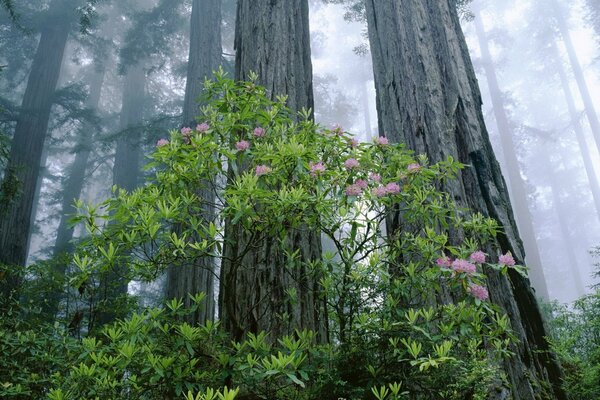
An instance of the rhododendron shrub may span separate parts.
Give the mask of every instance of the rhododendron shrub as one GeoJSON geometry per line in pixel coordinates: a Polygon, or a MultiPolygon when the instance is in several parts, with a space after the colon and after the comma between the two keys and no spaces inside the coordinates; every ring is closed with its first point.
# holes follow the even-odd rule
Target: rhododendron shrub
{"type": "MultiPolygon", "coordinates": [[[[405,398],[443,399],[484,398],[494,385],[503,385],[497,365],[507,356],[511,337],[508,319],[489,301],[483,268],[505,269],[512,266],[508,254],[495,264],[500,249],[489,247],[498,228],[493,220],[457,209],[450,197],[437,189],[444,180],[454,179],[462,166],[451,159],[433,165],[381,136],[373,143],[360,143],[339,126],[325,130],[310,120],[308,111],[295,114],[285,107],[285,97],[271,102],[263,89],[252,82],[234,83],[219,72],[206,86],[208,100],[196,129],[184,128],[159,141],[148,166],[154,177],[144,186],[129,193],[116,188],[113,197],[100,205],[78,204],[81,213],[77,218],[91,234],[75,254],[72,284],[91,300],[101,297],[98,284],[118,266],[125,266],[123,279],[152,281],[169,266],[186,266],[199,257],[219,258],[226,238],[222,229],[225,219],[250,233],[257,242],[266,237],[279,237],[286,257],[280,268],[294,268],[301,262],[286,237],[294,228],[310,229],[322,234],[326,248],[321,259],[306,266],[320,278],[319,297],[327,299],[329,345],[318,347],[310,339],[302,342],[302,352],[291,352],[294,371],[277,374],[277,385],[268,380],[270,372],[250,373],[259,361],[230,361],[222,354],[206,354],[220,374],[211,373],[210,386],[237,386],[243,395],[269,381],[269,398],[405,398]],[[214,192],[216,214],[202,217],[203,200],[196,194],[201,190],[214,192]],[[464,232],[463,243],[448,243],[447,230],[464,232]],[[386,231],[386,221],[401,219],[402,230],[386,231]]],[[[286,343],[282,338],[269,338],[269,332],[255,333],[264,343],[286,343]]],[[[266,357],[274,348],[261,345],[259,353],[266,357]]],[[[238,352],[240,344],[234,344],[229,352],[238,352]]],[[[292,302],[295,294],[291,289],[287,294],[292,302]]]]}

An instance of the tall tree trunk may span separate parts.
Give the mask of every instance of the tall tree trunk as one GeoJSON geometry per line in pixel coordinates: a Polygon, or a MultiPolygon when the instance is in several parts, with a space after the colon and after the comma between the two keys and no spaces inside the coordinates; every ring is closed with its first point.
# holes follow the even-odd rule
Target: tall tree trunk
{"type": "MultiPolygon", "coordinates": [[[[202,95],[204,81],[221,65],[222,55],[221,32],[221,0],[194,0],[192,8],[190,44],[185,98],[183,113],[183,119],[184,125],[192,126],[198,113],[198,98],[202,95]]],[[[188,319],[191,324],[200,323],[214,319],[215,312],[214,289],[214,280],[215,262],[210,256],[195,261],[189,266],[171,266],[167,271],[166,298],[180,298],[186,306],[191,306],[191,300],[187,294],[194,295],[203,291],[206,295],[203,306],[188,319]]],[[[204,207],[202,211],[204,220],[213,222],[215,214],[214,206],[215,196],[209,185],[205,183],[197,195],[203,200],[204,207]]]]}
{"type": "Polygon", "coordinates": [[[527,264],[529,268],[531,281],[538,294],[545,300],[549,301],[549,295],[543,267],[537,242],[531,213],[529,209],[527,191],[521,175],[519,161],[516,154],[516,148],[513,137],[514,133],[510,125],[499,85],[495,68],[491,55],[488,42],[479,11],[475,10],[474,21],[481,52],[481,57],[492,102],[493,109],[499,134],[507,172],[511,198],[516,219],[523,242],[527,264]]]}
{"type": "Polygon", "coordinates": [[[584,73],[576,53],[565,18],[556,0],[551,0],[551,5],[554,9],[555,18],[558,29],[565,45],[570,62],[573,70],[574,76],[584,104],[585,110],[593,135],[597,149],[600,153],[600,122],[588,88],[584,73]]]}
{"type": "MultiPolygon", "coordinates": [[[[41,31],[40,41],[33,62],[22,104],[22,109],[12,142],[10,156],[5,175],[7,177],[13,174],[19,181],[20,195],[0,211],[0,264],[5,264],[14,269],[14,273],[7,273],[4,277],[0,277],[0,298],[7,298],[12,293],[18,294],[20,283],[18,269],[26,263],[31,222],[32,210],[39,173],[39,168],[48,126],[50,113],[54,94],[60,73],[64,52],[71,24],[67,21],[57,22],[52,20],[41,31]]],[[[49,14],[58,6],[57,2],[52,2],[49,14]]]]}
{"type": "Polygon", "coordinates": [[[597,176],[594,170],[593,164],[583,129],[581,125],[578,113],[570,86],[568,77],[566,72],[555,41],[551,39],[551,50],[556,61],[556,65],[565,99],[568,107],[571,123],[575,132],[576,137],[581,155],[583,160],[584,166],[594,202],[597,217],[600,219],[600,186],[598,182],[597,176]]]}
{"type": "MultiPolygon", "coordinates": [[[[145,88],[145,73],[142,63],[128,67],[124,80],[124,86],[120,119],[120,128],[122,132],[117,140],[115,158],[113,168],[113,185],[131,192],[137,187],[139,173],[141,152],[141,131],[140,126],[143,120],[143,112],[145,88]]],[[[100,295],[105,304],[98,316],[98,323],[102,325],[113,321],[118,315],[119,310],[114,307],[114,300],[122,297],[127,294],[128,281],[125,270],[126,266],[116,266],[113,271],[106,276],[100,287],[100,295]]]]}
{"type": "Polygon", "coordinates": [[[569,224],[567,220],[567,216],[569,212],[566,208],[564,203],[560,197],[561,190],[561,186],[558,182],[557,175],[558,171],[554,171],[550,167],[548,177],[552,194],[552,200],[557,216],[561,233],[563,239],[562,242],[568,258],[568,262],[570,266],[569,271],[572,272],[574,285],[577,291],[578,297],[585,294],[585,288],[582,280],[581,273],[574,250],[575,244],[569,229],[569,224]]]}
{"type": "MultiPolygon", "coordinates": [[[[402,142],[417,153],[426,154],[433,163],[451,157],[468,166],[461,172],[460,179],[447,183],[444,189],[452,195],[459,207],[467,207],[497,220],[503,228],[497,243],[504,251],[510,250],[520,262],[525,256],[513,216],[507,189],[491,146],[481,110],[481,96],[453,0],[366,0],[366,8],[377,95],[377,104],[380,131],[394,142],[402,142]]],[[[511,384],[513,397],[520,399],[539,399],[539,388],[548,387],[549,392],[545,398],[567,398],[560,386],[562,374],[545,338],[546,332],[536,298],[528,280],[511,270],[507,278],[492,270],[486,270],[492,300],[501,306],[510,318],[514,332],[520,341],[515,348],[516,355],[504,363],[511,384]]],[[[453,242],[461,241],[461,237],[450,237],[453,242]]]]}
{"type": "Polygon", "coordinates": [[[362,98],[362,103],[364,115],[365,133],[365,137],[368,142],[372,141],[373,137],[370,109],[369,106],[369,100],[368,89],[369,81],[365,81],[365,82],[361,84],[362,98]]]}
{"type": "MultiPolygon", "coordinates": [[[[299,251],[299,262],[291,269],[286,268],[286,257],[277,237],[269,237],[256,244],[246,253],[252,237],[239,226],[226,221],[224,255],[221,271],[219,304],[222,324],[237,340],[249,332],[267,331],[273,340],[285,334],[292,334],[295,329],[309,329],[316,332],[319,340],[327,340],[323,307],[324,301],[320,294],[318,276],[314,276],[306,264],[321,257],[321,239],[319,234],[307,228],[300,228],[288,233],[286,247],[299,251]],[[285,292],[289,289],[295,289],[297,296],[294,302],[285,292]]],[[[295,111],[304,108],[313,109],[312,71],[308,19],[308,0],[255,1],[251,0],[238,0],[235,41],[236,55],[236,79],[245,80],[253,70],[258,74],[258,83],[266,87],[270,96],[287,95],[288,106],[295,111]]]]}
{"type": "MultiPolygon", "coordinates": [[[[92,148],[92,140],[93,128],[88,124],[84,124],[79,133],[80,137],[75,149],[76,152],[75,157],[63,186],[61,209],[61,218],[57,230],[57,234],[53,251],[53,256],[57,263],[54,273],[55,273],[58,279],[63,279],[66,271],[67,263],[60,257],[72,250],[73,229],[69,225],[69,216],[74,200],[79,198],[83,189],[85,178],[85,174],[92,148]]],[[[98,107],[105,75],[105,67],[101,64],[101,70],[94,71],[89,86],[89,95],[86,104],[89,109],[96,110],[98,107]]],[[[62,292],[49,294],[48,302],[45,307],[44,314],[51,316],[56,315],[62,292]]]]}

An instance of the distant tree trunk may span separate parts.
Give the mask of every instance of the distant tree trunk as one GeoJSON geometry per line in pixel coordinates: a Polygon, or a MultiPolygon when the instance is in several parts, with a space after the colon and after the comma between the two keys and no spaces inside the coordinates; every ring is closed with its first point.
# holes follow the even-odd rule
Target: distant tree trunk
{"type": "Polygon", "coordinates": [[[597,149],[600,153],[600,122],[586,82],[585,76],[576,53],[570,34],[565,18],[556,0],[551,0],[551,5],[554,9],[555,18],[558,29],[565,45],[567,52],[580,93],[584,104],[585,110],[593,135],[597,149]]]}
{"type": "Polygon", "coordinates": [[[575,133],[579,148],[581,154],[594,203],[597,217],[600,219],[600,188],[588,147],[573,96],[570,86],[568,77],[566,72],[555,41],[551,40],[551,48],[556,61],[556,65],[560,79],[562,88],[568,108],[572,126],[575,133]]]}
{"type": "MultiPolygon", "coordinates": [[[[286,258],[278,238],[267,238],[253,247],[245,254],[241,254],[249,245],[250,235],[239,226],[226,221],[225,233],[224,258],[221,270],[219,305],[223,326],[238,340],[247,333],[263,331],[270,333],[272,340],[285,334],[292,334],[295,329],[309,329],[315,331],[320,341],[326,340],[324,309],[324,300],[320,294],[318,277],[311,273],[306,263],[321,258],[321,235],[304,227],[289,232],[286,246],[294,250],[299,250],[299,262],[290,269],[285,268],[286,258]],[[285,292],[289,289],[295,289],[297,296],[295,302],[285,292]]],[[[289,107],[294,110],[313,107],[312,73],[308,19],[308,0],[257,1],[249,0],[238,0],[235,41],[236,55],[236,79],[246,80],[252,70],[258,74],[258,83],[266,87],[270,96],[287,95],[289,107]]]]}
{"type": "MultiPolygon", "coordinates": [[[[455,200],[459,207],[467,207],[497,220],[502,227],[497,244],[505,251],[510,250],[518,260],[523,261],[524,253],[513,216],[507,189],[491,146],[481,110],[481,96],[453,0],[366,0],[366,7],[371,49],[373,60],[380,131],[394,142],[402,142],[417,153],[426,154],[433,163],[451,157],[468,166],[461,172],[460,179],[447,183],[444,188],[455,200]]],[[[535,399],[545,396],[537,392],[542,387],[547,387],[549,392],[545,398],[567,399],[561,387],[561,370],[545,338],[546,332],[536,298],[528,280],[514,271],[508,272],[509,279],[492,270],[485,270],[492,299],[503,308],[510,318],[514,332],[520,341],[514,350],[517,354],[505,362],[504,366],[511,384],[512,395],[516,399],[535,399]]],[[[389,224],[392,229],[399,229],[396,218],[389,224]]],[[[460,242],[462,237],[450,237],[451,241],[460,242]]]]}
{"type": "MultiPolygon", "coordinates": [[[[141,148],[141,126],[143,119],[143,112],[145,88],[145,73],[142,63],[128,67],[124,80],[124,86],[120,119],[120,128],[122,132],[117,140],[115,158],[113,168],[113,185],[131,192],[137,187],[140,166],[141,148]]],[[[113,321],[118,315],[118,310],[111,306],[114,300],[127,294],[128,280],[125,273],[126,266],[117,266],[104,280],[101,284],[101,298],[110,306],[103,309],[98,316],[98,323],[102,325],[113,321]]]]}
{"type": "MultiPolygon", "coordinates": [[[[60,72],[65,48],[71,24],[66,20],[58,24],[51,20],[41,31],[41,36],[33,62],[22,104],[22,109],[12,142],[10,156],[5,175],[7,177],[13,174],[19,181],[20,195],[0,211],[0,264],[6,264],[15,269],[15,273],[9,273],[0,278],[0,297],[7,298],[12,293],[18,294],[20,283],[18,269],[26,263],[33,205],[39,173],[39,168],[48,126],[51,107],[53,103],[53,98],[60,72]]],[[[55,6],[56,2],[52,2],[50,12],[55,6]]]]}
{"type": "MultiPolygon", "coordinates": [[[[58,263],[54,272],[58,278],[63,278],[65,274],[67,263],[59,258],[66,253],[72,251],[72,246],[71,241],[73,237],[73,230],[69,225],[69,221],[72,208],[73,202],[80,197],[84,185],[86,169],[92,148],[92,144],[93,128],[88,124],[84,124],[80,131],[80,137],[75,149],[75,158],[69,169],[68,175],[64,182],[62,194],[61,213],[61,218],[57,230],[57,234],[53,251],[53,257],[58,263]]],[[[89,86],[89,95],[86,104],[87,108],[95,110],[98,106],[105,75],[105,67],[101,64],[101,70],[93,72],[89,86]]],[[[47,305],[43,313],[49,316],[54,316],[57,312],[62,293],[49,294],[47,305]]]]}
{"type": "MultiPolygon", "coordinates": [[[[192,8],[190,44],[186,89],[183,113],[183,125],[194,126],[195,118],[198,114],[198,100],[202,93],[205,79],[211,77],[213,71],[221,65],[222,55],[221,32],[221,0],[194,0],[192,8]]],[[[180,298],[187,307],[191,306],[191,301],[188,294],[194,295],[203,291],[206,295],[203,306],[195,314],[190,316],[189,320],[190,324],[201,323],[214,319],[215,312],[214,289],[214,283],[215,261],[208,257],[194,261],[192,266],[171,266],[167,271],[166,298],[180,298]]],[[[214,206],[215,196],[208,184],[197,193],[203,201],[203,217],[205,221],[213,221],[215,214],[214,206]]]]}
{"type": "Polygon", "coordinates": [[[552,195],[552,200],[559,224],[560,229],[563,240],[561,241],[568,257],[569,271],[572,272],[574,285],[577,292],[578,297],[585,294],[585,288],[582,279],[580,270],[574,249],[574,241],[570,232],[567,216],[569,213],[560,197],[561,185],[559,184],[556,176],[558,171],[549,169],[548,179],[549,179],[552,195]]]}
{"type": "Polygon", "coordinates": [[[587,0],[586,4],[589,12],[589,20],[591,24],[594,29],[596,36],[596,41],[600,46],[600,2],[597,0],[587,0]]]}
{"type": "Polygon", "coordinates": [[[549,301],[549,295],[543,267],[537,242],[531,213],[529,209],[527,191],[521,175],[519,161],[517,157],[512,130],[506,111],[495,68],[489,49],[488,41],[479,12],[475,10],[474,21],[481,52],[482,61],[491,98],[494,113],[506,166],[512,203],[524,247],[529,272],[532,283],[537,292],[544,300],[549,301]]]}

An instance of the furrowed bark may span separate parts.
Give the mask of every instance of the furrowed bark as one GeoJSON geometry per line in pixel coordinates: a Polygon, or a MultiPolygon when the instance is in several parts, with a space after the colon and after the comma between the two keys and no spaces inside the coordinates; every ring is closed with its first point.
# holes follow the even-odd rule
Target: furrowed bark
{"type": "MultiPolygon", "coordinates": [[[[184,125],[194,127],[196,122],[195,118],[198,114],[199,105],[198,101],[202,93],[205,79],[210,79],[213,72],[221,65],[222,55],[221,32],[221,0],[210,0],[206,1],[194,0],[192,8],[190,45],[186,89],[183,113],[184,125]]],[[[193,261],[190,266],[170,266],[167,272],[166,298],[180,298],[186,307],[192,306],[189,294],[194,295],[203,291],[206,295],[203,304],[198,311],[189,316],[188,321],[192,324],[213,320],[215,315],[214,284],[215,260],[207,256],[193,261]]],[[[213,221],[215,217],[214,203],[215,195],[207,181],[199,190],[198,195],[204,204],[202,216],[205,221],[213,221]]]]}
{"type": "MultiPolygon", "coordinates": [[[[468,166],[461,172],[460,179],[448,183],[444,188],[455,200],[459,207],[467,207],[495,219],[501,224],[503,232],[497,237],[498,245],[503,251],[511,251],[518,261],[524,261],[523,245],[519,237],[505,183],[492,150],[481,110],[481,96],[454,4],[452,0],[367,0],[366,5],[370,42],[374,68],[380,132],[384,133],[391,141],[404,143],[418,154],[426,154],[431,162],[441,161],[450,156],[468,166]]],[[[516,355],[505,362],[504,368],[509,378],[513,397],[518,399],[556,398],[567,399],[561,387],[561,370],[545,339],[546,332],[536,298],[528,279],[511,270],[507,278],[494,271],[486,271],[492,300],[503,308],[510,318],[514,332],[520,341],[514,349],[516,355]]],[[[451,237],[451,241],[460,242],[462,237],[451,237]]]]}
{"type": "MultiPolygon", "coordinates": [[[[221,271],[219,303],[222,325],[238,340],[247,333],[268,332],[273,340],[286,334],[293,334],[295,329],[308,329],[316,332],[319,341],[327,341],[324,300],[320,292],[318,275],[309,269],[307,262],[321,259],[321,235],[305,227],[290,231],[283,246],[276,237],[266,237],[252,244],[253,237],[239,226],[226,220],[224,258],[221,271]],[[290,266],[284,251],[284,246],[293,251],[299,250],[299,258],[290,266]],[[289,298],[290,289],[296,292],[296,299],[289,298]]],[[[294,110],[313,108],[312,67],[311,63],[308,18],[308,1],[302,0],[260,1],[240,0],[238,4],[235,41],[236,55],[236,80],[247,80],[251,71],[258,74],[258,84],[265,86],[271,98],[286,94],[288,106],[294,110]]]]}

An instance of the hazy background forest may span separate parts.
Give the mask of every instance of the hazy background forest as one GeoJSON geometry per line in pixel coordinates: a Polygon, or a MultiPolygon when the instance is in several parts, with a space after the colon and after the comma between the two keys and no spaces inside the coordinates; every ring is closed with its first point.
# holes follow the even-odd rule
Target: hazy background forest
{"type": "MultiPolygon", "coordinates": [[[[191,67],[190,38],[199,33],[210,46],[194,60],[209,70],[220,64],[231,79],[244,67],[236,66],[236,14],[237,0],[201,1],[207,13],[212,4],[220,4],[220,13],[206,18],[204,27],[189,28],[193,1],[137,0],[78,2],[78,13],[63,12],[72,0],[34,1],[6,1],[0,2],[0,176],[3,182],[0,205],[19,199],[20,188],[12,183],[9,166],[11,141],[27,113],[25,103],[37,107],[44,102],[51,104],[46,137],[40,152],[39,178],[24,185],[35,185],[31,227],[0,225],[5,238],[27,230],[27,264],[43,266],[73,252],[76,242],[89,236],[82,223],[72,229],[68,221],[75,212],[74,198],[87,203],[98,203],[114,195],[113,185],[132,190],[153,178],[155,170],[142,168],[173,131],[196,126],[193,101],[188,77],[191,67]],[[42,36],[51,31],[53,35],[46,54],[35,53],[42,36]],[[27,89],[32,75],[40,78],[36,89],[27,89]],[[38,59],[47,60],[43,69],[36,69],[38,59]],[[47,86],[55,74],[56,89],[47,86]],[[46,99],[28,90],[47,93],[46,99]]],[[[529,278],[546,317],[557,316],[548,333],[557,334],[569,324],[573,301],[597,292],[599,280],[600,244],[600,8],[599,0],[449,0],[456,6],[481,93],[483,114],[491,142],[507,186],[530,272],[529,278]]],[[[309,0],[309,12],[314,120],[325,128],[349,132],[362,142],[382,145],[380,136],[391,137],[378,119],[377,92],[364,2],[359,0],[309,0]]],[[[49,296],[51,315],[63,318],[69,333],[86,334],[78,308],[86,294],[86,281],[68,289],[66,298],[49,296]]],[[[135,279],[117,290],[137,295],[138,305],[159,305],[181,279],[165,273],[143,282],[135,279]]],[[[192,321],[212,320],[219,294],[219,282],[207,273],[194,277],[216,291],[206,299],[213,309],[192,321]]],[[[555,349],[563,363],[570,365],[565,355],[570,347],[558,344],[555,349]]],[[[537,306],[531,302],[518,311],[524,321],[537,306]]],[[[55,270],[64,276],[73,267],[70,258],[55,270]]],[[[118,314],[98,316],[99,325],[111,323],[118,314]]],[[[554,386],[553,357],[548,362],[550,381],[554,386]]],[[[31,131],[41,131],[37,118],[31,118],[31,131]]],[[[516,335],[538,337],[526,327],[516,335]]],[[[235,145],[241,153],[251,145],[242,141],[235,145]]],[[[510,380],[519,373],[504,365],[510,380]]],[[[345,340],[342,327],[332,342],[345,340]]],[[[36,282],[34,269],[24,280],[36,282]]],[[[600,375],[600,362],[595,361],[596,374],[600,375]]],[[[197,132],[210,129],[198,124],[197,132]]],[[[317,321],[309,329],[319,330],[317,321]]]]}
{"type": "MultiPolygon", "coordinates": [[[[472,3],[463,18],[463,25],[483,95],[485,117],[495,150],[509,185],[521,233],[531,232],[522,227],[531,223],[535,239],[527,248],[528,261],[537,252],[544,271],[549,298],[568,303],[591,289],[595,261],[590,253],[600,242],[600,191],[597,181],[600,158],[596,141],[600,138],[591,127],[598,123],[595,109],[600,102],[600,72],[596,13],[585,0],[560,3],[558,12],[568,28],[569,44],[575,52],[572,58],[556,22],[554,10],[547,1],[508,1],[496,2],[479,0],[472,3]],[[579,84],[586,86],[591,102],[586,108],[579,84]],[[491,87],[487,76],[493,72],[498,83],[491,87]],[[522,185],[520,198],[514,196],[515,185],[522,185]],[[523,182],[512,184],[511,177],[517,176],[523,182]],[[502,143],[500,132],[512,139],[502,143]],[[582,76],[579,82],[576,77],[578,70],[582,76]]],[[[82,199],[95,202],[109,195],[112,184],[112,167],[115,142],[122,132],[118,124],[122,93],[124,55],[148,52],[145,97],[139,100],[143,106],[143,133],[140,144],[150,147],[179,121],[184,95],[189,23],[185,17],[190,11],[189,4],[167,10],[153,11],[164,22],[152,21],[150,27],[138,19],[155,17],[150,12],[155,4],[149,0],[110,6],[95,22],[93,36],[78,35],[69,41],[59,82],[60,97],[53,109],[39,198],[29,256],[30,261],[45,259],[51,253],[61,215],[63,185],[74,160],[77,132],[84,123],[93,123],[95,149],[89,162],[82,199]],[[97,48],[103,46],[105,75],[97,113],[86,107],[86,79],[94,68],[97,48]],[[118,19],[103,17],[104,13],[124,13],[118,19]],[[142,17],[126,13],[148,12],[142,17]]],[[[314,75],[316,121],[327,127],[339,124],[365,141],[370,141],[378,132],[372,69],[364,18],[342,5],[311,1],[310,6],[312,55],[314,75]]],[[[1,77],[4,133],[12,131],[31,63],[29,56],[35,47],[37,37],[25,35],[14,26],[4,25],[3,62],[7,67],[1,77]]],[[[233,51],[234,1],[224,1],[223,57],[231,66],[233,51]]],[[[29,14],[22,10],[21,26],[27,27],[29,14]]]]}

